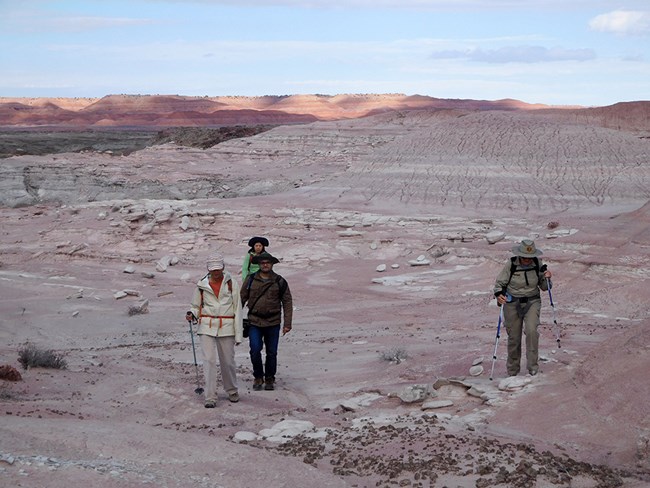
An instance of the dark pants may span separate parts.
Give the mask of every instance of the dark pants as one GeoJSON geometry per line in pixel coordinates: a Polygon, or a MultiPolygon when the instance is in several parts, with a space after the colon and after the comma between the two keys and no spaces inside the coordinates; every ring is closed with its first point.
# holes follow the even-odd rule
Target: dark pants
{"type": "Polygon", "coordinates": [[[265,378],[274,379],[277,371],[277,355],[280,333],[280,325],[267,327],[259,327],[252,324],[249,331],[250,355],[253,368],[253,374],[256,379],[265,378]],[[263,364],[261,352],[264,346],[266,350],[265,364],[263,364]]]}

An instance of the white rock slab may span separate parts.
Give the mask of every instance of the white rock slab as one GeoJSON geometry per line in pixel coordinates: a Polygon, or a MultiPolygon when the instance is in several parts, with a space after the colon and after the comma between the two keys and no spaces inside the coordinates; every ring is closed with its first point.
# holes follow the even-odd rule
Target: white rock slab
{"type": "Polygon", "coordinates": [[[260,436],[271,442],[276,442],[280,443],[285,442],[299,434],[314,430],[314,424],[308,421],[294,420],[283,420],[271,428],[261,430],[259,433],[260,436]]]}
{"type": "Polygon", "coordinates": [[[421,408],[423,410],[427,410],[443,408],[453,406],[453,401],[449,400],[434,400],[432,401],[424,402],[421,408]]]}
{"type": "Polygon", "coordinates": [[[490,244],[494,244],[504,239],[506,235],[504,232],[500,231],[493,231],[488,233],[485,237],[486,241],[490,244]]]}
{"type": "Polygon", "coordinates": [[[240,432],[236,432],[233,438],[236,442],[247,442],[254,441],[258,439],[258,435],[252,432],[246,431],[238,431],[240,432]]]}
{"type": "Polygon", "coordinates": [[[513,376],[511,377],[505,378],[499,382],[498,389],[502,391],[516,391],[522,389],[531,383],[531,379],[526,377],[521,376],[513,376]]]}

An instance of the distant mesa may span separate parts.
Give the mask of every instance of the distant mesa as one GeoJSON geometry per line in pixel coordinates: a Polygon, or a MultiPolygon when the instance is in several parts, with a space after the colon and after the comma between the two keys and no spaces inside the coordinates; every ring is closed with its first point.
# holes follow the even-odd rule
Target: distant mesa
{"type": "Polygon", "coordinates": [[[390,94],[358,94],[324,95],[315,94],[250,97],[231,96],[209,97],[194,97],[174,95],[109,95],[102,98],[18,98],[0,97],[0,126],[17,127],[61,126],[66,127],[170,127],[179,126],[198,127],[269,124],[284,125],[357,118],[394,111],[435,110],[483,111],[487,110],[532,111],[539,114],[550,114],[578,122],[625,130],[647,130],[650,113],[650,102],[625,102],[606,107],[587,108],[577,107],[555,107],[539,104],[530,104],[512,99],[495,100],[444,99],[418,95],[390,94]]]}

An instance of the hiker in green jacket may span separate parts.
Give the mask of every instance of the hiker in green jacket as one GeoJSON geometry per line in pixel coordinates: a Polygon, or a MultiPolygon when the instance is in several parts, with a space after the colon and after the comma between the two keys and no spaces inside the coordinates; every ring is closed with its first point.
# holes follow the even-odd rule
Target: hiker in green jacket
{"type": "Polygon", "coordinates": [[[513,247],[512,251],[514,256],[509,259],[497,277],[494,288],[494,293],[499,306],[504,306],[503,313],[505,326],[508,336],[508,349],[507,370],[508,376],[516,376],[520,370],[522,330],[526,337],[526,350],[527,368],[530,375],[535,375],[539,372],[538,359],[539,327],[540,319],[541,301],[540,290],[548,290],[548,280],[552,275],[541,262],[542,251],[536,248],[534,241],[530,240],[523,240],[520,244],[513,247]]]}
{"type": "Polygon", "coordinates": [[[249,250],[244,258],[242,265],[242,283],[244,283],[249,275],[253,274],[259,270],[259,265],[253,262],[253,258],[264,252],[269,245],[268,239],[264,237],[260,237],[256,236],[251,238],[248,242],[249,250]]]}

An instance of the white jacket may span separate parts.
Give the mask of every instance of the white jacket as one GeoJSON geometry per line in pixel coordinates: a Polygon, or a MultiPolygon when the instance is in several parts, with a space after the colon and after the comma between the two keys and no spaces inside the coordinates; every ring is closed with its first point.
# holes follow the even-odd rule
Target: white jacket
{"type": "Polygon", "coordinates": [[[235,342],[240,344],[243,340],[242,309],[240,297],[240,288],[238,284],[227,271],[225,271],[218,298],[214,293],[209,283],[209,275],[207,275],[198,282],[192,298],[191,311],[198,320],[199,325],[196,333],[218,337],[229,336],[235,336],[235,342]]]}

